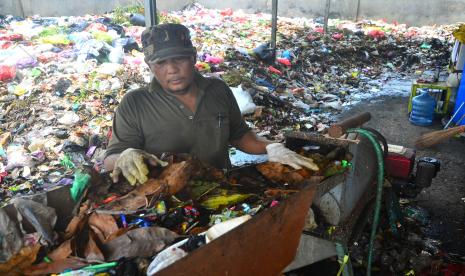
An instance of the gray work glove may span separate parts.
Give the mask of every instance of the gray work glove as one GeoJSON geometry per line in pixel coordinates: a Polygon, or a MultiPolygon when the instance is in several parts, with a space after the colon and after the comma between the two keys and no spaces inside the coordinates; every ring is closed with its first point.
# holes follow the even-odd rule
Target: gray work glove
{"type": "Polygon", "coordinates": [[[302,156],[290,150],[280,143],[273,143],[266,146],[268,157],[269,162],[277,162],[283,164],[288,165],[296,169],[300,169],[304,167],[314,171],[318,171],[319,169],[317,165],[313,161],[313,159],[302,156]]]}
{"type": "Polygon", "coordinates": [[[151,165],[156,166],[158,165],[165,166],[169,164],[159,159],[154,155],[139,149],[128,148],[121,153],[115,164],[114,170],[111,175],[114,183],[118,182],[119,176],[121,172],[131,185],[135,185],[137,183],[143,184],[148,180],[147,176],[149,171],[146,164],[145,165],[144,159],[148,161],[151,165]]]}

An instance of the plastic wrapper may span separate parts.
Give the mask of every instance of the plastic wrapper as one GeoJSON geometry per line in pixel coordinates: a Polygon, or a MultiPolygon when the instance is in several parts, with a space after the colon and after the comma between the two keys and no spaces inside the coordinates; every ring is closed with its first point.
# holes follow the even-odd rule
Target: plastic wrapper
{"type": "Polygon", "coordinates": [[[5,168],[7,170],[11,170],[15,168],[19,167],[30,166],[28,167],[34,166],[34,163],[31,157],[24,147],[20,145],[10,145],[7,149],[7,156],[8,162],[5,168]]]}
{"type": "Polygon", "coordinates": [[[6,262],[14,255],[19,252],[23,245],[22,239],[22,235],[21,235],[17,226],[9,217],[3,209],[0,209],[0,236],[2,237],[0,240],[0,263],[6,262]]]}
{"type": "Polygon", "coordinates": [[[240,110],[242,115],[246,114],[250,114],[255,112],[256,106],[251,96],[247,91],[243,90],[241,86],[237,87],[235,87],[231,88],[240,110]]]}
{"type": "Polygon", "coordinates": [[[15,207],[21,215],[22,219],[26,219],[32,224],[36,231],[40,233],[45,240],[51,244],[54,239],[54,228],[57,220],[57,216],[55,210],[40,203],[30,200],[18,198],[14,200],[14,205],[15,207]]]}

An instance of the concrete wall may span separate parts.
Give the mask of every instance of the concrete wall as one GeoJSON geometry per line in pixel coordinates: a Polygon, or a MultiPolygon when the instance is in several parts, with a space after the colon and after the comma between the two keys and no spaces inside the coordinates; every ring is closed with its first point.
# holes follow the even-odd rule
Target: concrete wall
{"type": "MultiPolygon", "coordinates": [[[[396,20],[400,23],[405,23],[416,26],[424,25],[456,23],[465,20],[465,0],[331,0],[331,18],[355,19],[358,14],[360,18],[380,19],[384,18],[390,21],[396,20]]],[[[111,10],[118,5],[125,5],[144,2],[142,0],[42,0],[0,0],[0,14],[30,15],[35,14],[46,16],[96,14],[111,10]]],[[[279,0],[279,16],[317,17],[324,15],[326,0],[279,0]]],[[[272,0],[199,0],[198,2],[206,7],[219,9],[228,8],[241,9],[247,12],[263,12],[270,13],[272,0]]],[[[157,5],[160,10],[177,10],[192,2],[191,0],[158,0],[157,5]]]]}
{"type": "MultiPolygon", "coordinates": [[[[390,21],[396,20],[400,23],[405,23],[409,25],[416,26],[438,24],[449,24],[459,22],[465,22],[465,0],[331,0],[330,17],[354,20],[357,18],[374,19],[386,19],[390,21]]],[[[323,16],[325,10],[326,0],[279,0],[279,7],[278,11],[280,16],[293,16],[314,17],[323,16]]],[[[236,9],[242,9],[249,12],[271,12],[271,0],[202,0],[198,2],[209,8],[220,8],[232,7],[236,9]]]]}
{"type": "MultiPolygon", "coordinates": [[[[143,4],[144,0],[0,0],[0,14],[10,14],[22,16],[36,15],[37,14],[43,16],[60,16],[73,15],[98,14],[110,11],[119,6],[133,5],[139,3],[143,4]]],[[[158,8],[162,10],[177,10],[182,8],[188,1],[173,1],[164,0],[160,1],[157,1],[158,8]]]]}

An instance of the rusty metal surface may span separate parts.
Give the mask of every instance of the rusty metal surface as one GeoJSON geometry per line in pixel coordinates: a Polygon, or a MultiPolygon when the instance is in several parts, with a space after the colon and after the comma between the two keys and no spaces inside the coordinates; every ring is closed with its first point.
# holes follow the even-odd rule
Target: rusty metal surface
{"type": "Polygon", "coordinates": [[[316,191],[316,184],[309,184],[300,192],[295,194],[282,202],[277,206],[262,212],[249,221],[243,224],[208,244],[192,252],[187,256],[161,271],[155,275],[200,275],[204,276],[213,275],[226,275],[230,276],[241,275],[267,276],[280,274],[290,262],[294,259],[304,224],[304,220],[316,191]]]}

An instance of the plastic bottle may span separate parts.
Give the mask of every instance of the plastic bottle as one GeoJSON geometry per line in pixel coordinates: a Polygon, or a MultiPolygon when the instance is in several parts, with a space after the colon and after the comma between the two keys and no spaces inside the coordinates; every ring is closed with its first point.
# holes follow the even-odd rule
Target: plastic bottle
{"type": "Polygon", "coordinates": [[[130,23],[135,26],[141,26],[145,27],[145,17],[141,14],[133,13],[135,14],[130,14],[130,23]]]}
{"type": "Polygon", "coordinates": [[[423,90],[420,95],[416,96],[412,99],[412,111],[410,115],[410,122],[415,125],[423,126],[427,126],[432,124],[434,116],[434,112],[436,104],[435,99],[429,95],[427,91],[423,90]]]}

